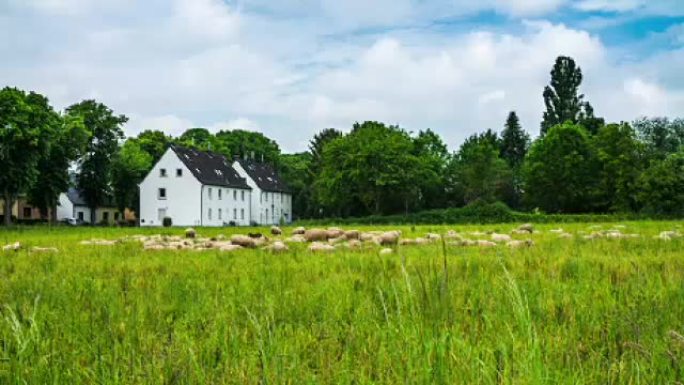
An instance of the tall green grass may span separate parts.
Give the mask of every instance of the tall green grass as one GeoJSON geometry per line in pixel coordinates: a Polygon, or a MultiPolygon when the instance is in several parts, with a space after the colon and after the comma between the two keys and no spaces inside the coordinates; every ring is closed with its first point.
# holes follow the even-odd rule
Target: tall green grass
{"type": "MultiPolygon", "coordinates": [[[[452,384],[661,384],[684,382],[684,241],[663,242],[652,238],[660,231],[680,226],[674,222],[629,222],[625,231],[644,234],[640,239],[586,241],[581,239],[561,240],[550,234],[534,236],[536,246],[526,249],[451,248],[442,243],[423,247],[400,247],[394,255],[379,256],[377,249],[360,252],[340,251],[330,255],[311,255],[302,245],[281,256],[253,250],[235,252],[143,252],[138,243],[96,247],[79,245],[77,241],[94,237],[115,238],[140,232],[181,233],[179,229],[104,229],[24,228],[0,232],[0,245],[18,240],[29,246],[57,246],[59,254],[0,252],[0,383],[5,384],[312,384],[319,383],[388,384],[411,383],[452,384]]],[[[446,232],[446,226],[402,227],[405,236],[417,236],[427,232],[446,232]]],[[[514,225],[457,227],[461,230],[486,229],[510,230],[514,225]]],[[[211,235],[245,230],[199,229],[200,234],[211,235]]],[[[562,225],[568,231],[587,230],[588,224],[562,225]]]]}

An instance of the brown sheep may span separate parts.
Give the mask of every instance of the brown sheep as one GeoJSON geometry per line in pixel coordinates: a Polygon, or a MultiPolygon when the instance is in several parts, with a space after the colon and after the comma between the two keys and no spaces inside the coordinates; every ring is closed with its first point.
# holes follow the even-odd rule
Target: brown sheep
{"type": "Polygon", "coordinates": [[[344,235],[347,240],[353,240],[351,239],[358,240],[360,236],[360,232],[357,230],[348,230],[350,231],[346,231],[344,235]]]}
{"type": "Polygon", "coordinates": [[[327,241],[329,237],[327,231],[322,229],[312,229],[310,230],[306,230],[304,236],[307,242],[320,241],[327,241]]]}
{"type": "Polygon", "coordinates": [[[231,236],[231,243],[234,245],[238,245],[247,248],[255,248],[257,245],[255,239],[244,235],[236,235],[238,234],[231,236]]]}
{"type": "Polygon", "coordinates": [[[293,235],[304,235],[306,231],[307,230],[303,227],[296,227],[292,232],[293,235]]]}
{"type": "Polygon", "coordinates": [[[187,228],[185,231],[185,237],[188,238],[195,238],[196,236],[196,231],[192,228],[187,228]]]}
{"type": "Polygon", "coordinates": [[[327,229],[328,238],[339,238],[345,235],[345,233],[342,229],[334,227],[332,227],[327,229]]]}
{"type": "Polygon", "coordinates": [[[308,248],[310,252],[317,253],[329,253],[335,251],[335,247],[331,245],[314,242],[308,248]]]}
{"type": "Polygon", "coordinates": [[[388,231],[390,232],[386,232],[381,235],[379,240],[381,245],[385,246],[388,245],[395,245],[398,243],[400,236],[400,232],[398,231],[388,231]]]}
{"type": "Polygon", "coordinates": [[[277,226],[272,226],[270,230],[272,235],[282,235],[282,230],[277,226]]]}
{"type": "Polygon", "coordinates": [[[289,250],[288,246],[284,243],[280,241],[275,241],[274,243],[270,245],[265,247],[264,249],[274,253],[280,253],[285,252],[289,250]]]}

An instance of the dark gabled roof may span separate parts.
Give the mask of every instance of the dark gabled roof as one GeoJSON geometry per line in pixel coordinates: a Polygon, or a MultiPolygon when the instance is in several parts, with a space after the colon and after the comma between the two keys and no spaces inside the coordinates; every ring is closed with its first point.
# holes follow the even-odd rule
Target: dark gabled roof
{"type": "Polygon", "coordinates": [[[179,158],[192,173],[196,177],[199,182],[205,185],[222,186],[244,189],[251,189],[244,178],[240,177],[233,167],[231,162],[223,155],[211,152],[206,152],[188,148],[172,145],[171,147],[179,158]]]}
{"type": "Polygon", "coordinates": [[[285,182],[281,178],[272,166],[266,163],[262,163],[247,159],[239,159],[238,161],[243,168],[262,191],[291,193],[291,191],[285,182]]]}
{"type": "MultiPolygon", "coordinates": [[[[82,196],[79,190],[73,187],[71,187],[67,190],[66,194],[71,203],[76,206],[88,206],[85,200],[82,196]]],[[[112,208],[116,206],[111,198],[107,198],[104,203],[100,207],[112,208]]]]}

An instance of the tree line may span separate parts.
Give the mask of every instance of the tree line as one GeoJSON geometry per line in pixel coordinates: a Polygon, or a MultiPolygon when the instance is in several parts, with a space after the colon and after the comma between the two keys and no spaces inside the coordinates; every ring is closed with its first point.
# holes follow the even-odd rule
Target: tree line
{"type": "Polygon", "coordinates": [[[298,218],[342,217],[407,213],[430,209],[465,206],[473,203],[502,201],[514,209],[558,213],[640,212],[658,214],[684,214],[684,119],[642,118],[633,122],[606,123],[579,91],[583,79],[581,69],[571,57],[556,58],[549,85],[542,92],[545,106],[538,136],[533,140],[522,127],[515,112],[511,110],[500,132],[491,129],[469,136],[455,152],[450,152],[441,137],[430,129],[410,132],[400,127],[372,121],[354,124],[348,132],[332,128],[322,130],[311,139],[307,152],[283,154],[276,142],[260,133],[241,130],[227,130],[213,134],[205,128],[191,128],[178,137],[167,136],[164,132],[147,130],[134,137],[124,138],[122,126],[128,119],[94,100],[85,100],[56,113],[44,96],[8,87],[0,91],[0,159],[4,171],[0,175],[0,190],[7,209],[22,194],[45,214],[56,205],[59,194],[68,188],[72,174],[88,205],[94,208],[112,198],[121,211],[125,208],[139,209],[138,184],[172,143],[233,156],[251,157],[275,165],[293,191],[293,213],[298,218]]]}

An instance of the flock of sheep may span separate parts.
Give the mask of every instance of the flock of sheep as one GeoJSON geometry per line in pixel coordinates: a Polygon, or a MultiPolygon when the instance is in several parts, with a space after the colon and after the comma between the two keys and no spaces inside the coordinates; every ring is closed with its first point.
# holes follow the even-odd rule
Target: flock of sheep
{"type": "MultiPolygon", "coordinates": [[[[529,236],[542,233],[534,229],[533,224],[523,224],[507,234],[492,232],[476,232],[459,233],[451,229],[444,234],[428,233],[421,237],[413,238],[402,237],[402,231],[369,231],[345,230],[334,227],[326,229],[307,229],[300,227],[293,230],[290,236],[284,237],[282,229],[275,226],[271,228],[269,236],[259,233],[252,233],[245,235],[233,235],[228,238],[222,235],[209,238],[199,237],[196,231],[191,228],[185,230],[184,236],[153,235],[137,235],[116,240],[94,239],[81,241],[80,245],[101,246],[110,246],[125,242],[136,241],[142,243],[144,250],[216,250],[229,252],[244,249],[254,249],[259,248],[276,253],[289,251],[291,244],[308,244],[308,251],[315,253],[329,253],[341,248],[348,249],[360,249],[380,247],[379,254],[392,254],[398,245],[405,246],[434,244],[438,242],[450,247],[494,247],[502,245],[512,248],[531,247],[536,243],[529,236]],[[514,239],[513,236],[525,237],[525,239],[514,239]]],[[[585,240],[639,238],[639,234],[622,233],[622,226],[607,230],[601,230],[597,227],[591,227],[589,232],[581,231],[574,235],[561,229],[550,230],[549,233],[561,239],[570,239],[578,236],[585,240]]],[[[655,239],[667,241],[684,236],[678,230],[662,231],[655,239]]],[[[18,251],[23,248],[19,241],[2,247],[2,251],[18,251]]],[[[55,247],[31,247],[32,252],[59,252],[55,247]]]]}

